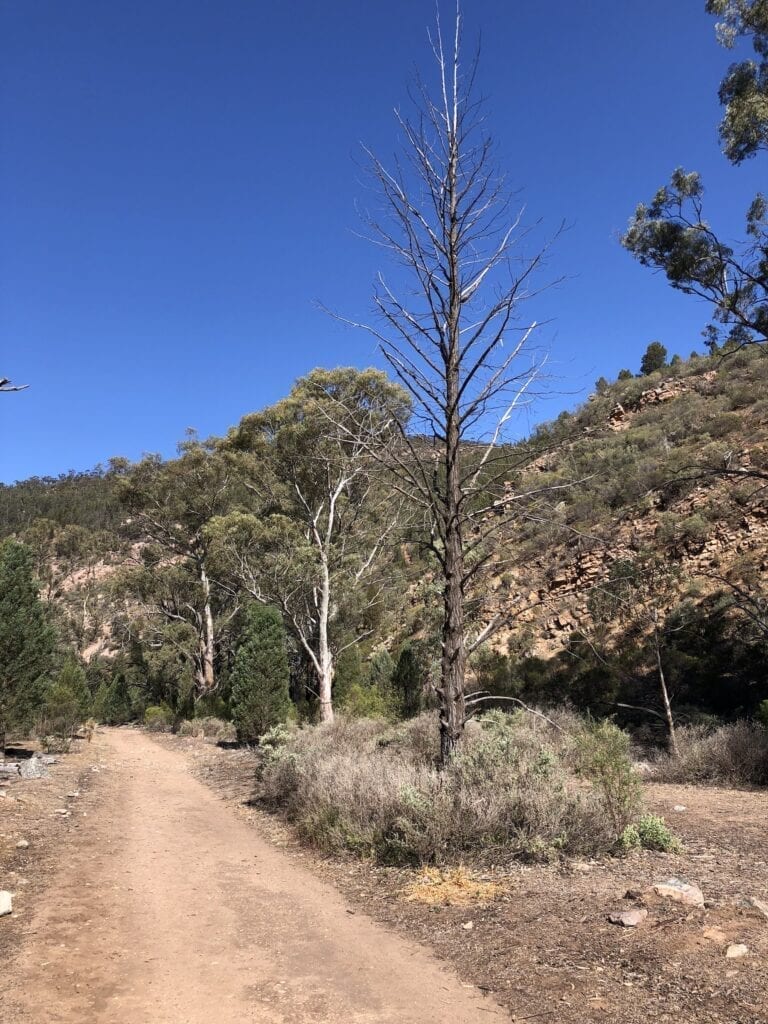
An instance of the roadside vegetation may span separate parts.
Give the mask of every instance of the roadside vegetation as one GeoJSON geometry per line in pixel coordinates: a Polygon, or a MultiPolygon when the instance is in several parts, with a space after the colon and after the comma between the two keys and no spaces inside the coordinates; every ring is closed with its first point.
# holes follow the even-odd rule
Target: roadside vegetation
{"type": "MultiPolygon", "coordinates": [[[[391,369],[317,368],[296,381],[288,396],[243,418],[222,437],[186,436],[174,458],[112,459],[107,468],[0,487],[0,736],[30,736],[63,748],[87,718],[251,746],[259,751],[258,799],[285,811],[305,838],[323,849],[356,851],[383,861],[431,864],[463,857],[548,857],[672,847],[664,823],[644,815],[633,757],[646,760],[654,779],[749,786],[768,783],[768,593],[764,584],[768,535],[768,353],[766,340],[766,204],[757,196],[748,213],[749,244],[740,255],[718,241],[701,218],[702,188],[697,176],[678,171],[649,207],[639,206],[623,244],[641,263],[665,270],[674,288],[707,297],[715,311],[703,353],[683,357],[656,339],[612,382],[600,376],[588,401],[519,441],[504,434],[538,378],[526,346],[537,322],[520,308],[550,242],[519,267],[509,257],[518,226],[493,165],[485,118],[469,92],[476,68],[462,80],[460,20],[454,42],[436,35],[437,89],[418,91],[416,112],[398,126],[416,177],[403,180],[367,153],[385,216],[368,227],[402,263],[411,282],[402,299],[386,287],[373,297],[383,326],[354,324],[376,336],[391,369]]],[[[730,41],[745,35],[765,54],[764,4],[709,1],[730,41]]],[[[765,148],[764,133],[738,144],[750,103],[730,70],[725,129],[735,163],[765,148]]]]}

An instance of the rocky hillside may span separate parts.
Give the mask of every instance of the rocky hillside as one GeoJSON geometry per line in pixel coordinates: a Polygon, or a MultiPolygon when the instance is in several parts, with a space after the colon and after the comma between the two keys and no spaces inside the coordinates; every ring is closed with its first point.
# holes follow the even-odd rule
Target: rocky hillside
{"type": "MultiPolygon", "coordinates": [[[[533,452],[524,472],[514,470],[496,512],[504,516],[522,490],[550,494],[532,513],[517,518],[499,534],[497,553],[504,568],[491,579],[477,620],[482,624],[501,617],[505,622],[487,654],[476,659],[479,681],[492,689],[549,687],[556,695],[578,690],[584,671],[600,677],[600,694],[610,676],[613,698],[628,672],[635,678],[649,672],[647,646],[653,619],[680,667],[680,689],[691,699],[694,675],[715,690],[725,670],[739,674],[737,706],[755,701],[765,688],[762,676],[755,682],[768,625],[762,582],[768,559],[768,352],[754,347],[722,357],[695,357],[650,375],[605,384],[579,409],[537,429],[532,439],[510,453],[510,467],[519,462],[520,447],[533,452]],[[710,660],[702,667],[702,649],[710,660]],[[734,648],[736,633],[744,643],[734,648]]],[[[125,465],[116,461],[109,470],[0,487],[0,535],[15,535],[34,548],[44,596],[55,605],[69,640],[88,659],[110,656],[130,643],[130,607],[112,584],[122,565],[140,561],[141,538],[134,537],[113,495],[125,465]]],[[[408,573],[419,581],[410,588],[408,608],[389,644],[394,650],[408,637],[428,643],[430,610],[439,599],[430,586],[428,570],[411,550],[405,552],[408,573]]],[[[401,601],[399,585],[391,602],[401,601]]]]}

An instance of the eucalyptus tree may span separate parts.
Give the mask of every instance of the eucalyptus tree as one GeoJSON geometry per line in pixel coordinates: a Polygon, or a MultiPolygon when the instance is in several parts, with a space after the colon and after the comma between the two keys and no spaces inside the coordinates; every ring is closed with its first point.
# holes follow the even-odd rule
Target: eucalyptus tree
{"type": "Polygon", "coordinates": [[[231,466],[211,444],[192,438],[179,445],[179,458],[165,462],[157,455],[146,456],[118,481],[119,495],[130,517],[128,525],[138,539],[136,568],[124,575],[122,582],[142,609],[145,625],[156,644],[170,643],[183,653],[193,667],[195,691],[199,697],[216,691],[218,683],[215,668],[219,636],[217,618],[230,619],[235,610],[230,599],[214,589],[209,569],[209,522],[228,511],[232,497],[233,483],[231,466]]]}
{"type": "Polygon", "coordinates": [[[450,41],[444,39],[438,18],[436,33],[430,37],[437,72],[434,92],[417,78],[412,116],[396,113],[403,149],[389,166],[367,150],[381,213],[367,215],[369,234],[395,264],[391,280],[379,275],[374,297],[377,319],[374,323],[347,320],[374,335],[396,378],[412,397],[415,433],[404,433],[389,466],[408,501],[422,512],[424,537],[442,583],[441,669],[438,687],[442,755],[446,760],[460,741],[470,711],[465,698],[468,655],[504,623],[501,615],[476,632],[467,615],[473,592],[483,594],[482,575],[496,559],[496,538],[519,506],[518,497],[503,486],[511,464],[500,450],[518,408],[531,390],[539,369],[527,346],[537,322],[522,319],[522,305],[534,292],[534,276],[545,256],[547,244],[526,255],[527,233],[522,227],[523,211],[513,208],[514,198],[495,165],[492,140],[487,131],[484,106],[475,93],[478,59],[462,62],[461,15],[458,10],[450,41]]]}
{"type": "MultiPolygon", "coordinates": [[[[746,214],[746,239],[736,247],[715,232],[704,216],[704,186],[699,173],[676,169],[669,184],[659,189],[650,203],[639,205],[621,242],[643,265],[664,271],[673,288],[706,299],[714,308],[713,323],[707,328],[708,344],[715,351],[722,332],[731,345],[768,341],[768,206],[764,194],[757,193],[746,214]]],[[[726,157],[736,165],[768,149],[768,0],[707,0],[706,11],[723,19],[717,25],[718,39],[728,49],[740,38],[750,39],[756,58],[733,63],[721,83],[719,97],[725,112],[719,130],[726,157]]]]}
{"type": "Polygon", "coordinates": [[[391,445],[410,410],[406,394],[380,371],[342,368],[330,370],[316,369],[298,381],[288,397],[261,412],[246,416],[219,447],[249,497],[235,510],[211,520],[205,534],[217,558],[217,579],[255,600],[279,608],[287,628],[312,664],[321,721],[333,719],[333,681],[338,654],[368,636],[390,585],[387,566],[392,560],[392,539],[399,522],[398,501],[386,485],[372,451],[391,445]]]}

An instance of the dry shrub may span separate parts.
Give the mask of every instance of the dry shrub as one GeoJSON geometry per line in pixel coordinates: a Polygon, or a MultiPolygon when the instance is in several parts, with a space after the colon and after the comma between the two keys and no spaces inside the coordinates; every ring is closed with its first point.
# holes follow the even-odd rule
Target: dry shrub
{"type": "Polygon", "coordinates": [[[678,758],[666,754],[659,757],[654,778],[660,781],[676,783],[721,783],[735,785],[762,785],[768,783],[768,729],[759,723],[742,720],[713,729],[707,726],[695,725],[678,728],[676,735],[680,754],[678,758]]]}
{"type": "Polygon", "coordinates": [[[458,906],[462,907],[488,904],[499,898],[507,890],[497,883],[477,878],[463,864],[454,868],[443,870],[432,867],[427,867],[421,870],[415,880],[403,889],[402,893],[407,901],[420,903],[432,906],[458,906]]]}
{"type": "Polygon", "coordinates": [[[179,729],[179,735],[212,740],[216,742],[235,742],[237,738],[235,726],[230,722],[210,716],[183,721],[179,729]]]}
{"type": "Polygon", "coordinates": [[[351,850],[387,863],[438,864],[467,857],[514,857],[548,859],[560,853],[596,854],[613,848],[639,808],[639,791],[634,781],[627,791],[616,792],[617,781],[632,777],[625,739],[615,726],[579,722],[575,734],[562,732],[528,715],[491,712],[469,729],[462,748],[443,772],[436,767],[437,723],[434,714],[394,727],[382,722],[339,718],[335,723],[285,731],[280,742],[263,748],[258,795],[269,805],[283,809],[306,841],[327,850],[351,850]],[[605,761],[619,760],[622,770],[594,770],[605,761]]]}

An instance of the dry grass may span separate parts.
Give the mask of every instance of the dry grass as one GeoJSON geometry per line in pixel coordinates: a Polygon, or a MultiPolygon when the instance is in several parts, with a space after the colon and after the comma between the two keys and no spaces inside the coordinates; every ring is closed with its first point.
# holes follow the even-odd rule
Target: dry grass
{"type": "Polygon", "coordinates": [[[226,742],[235,742],[237,738],[235,726],[230,722],[211,716],[183,721],[179,729],[179,734],[182,736],[226,742]]]}
{"type": "Polygon", "coordinates": [[[283,731],[263,744],[258,799],[283,810],[306,842],[329,851],[348,850],[386,863],[441,864],[470,859],[551,859],[563,853],[590,855],[614,848],[624,828],[638,814],[640,790],[629,761],[627,737],[612,725],[595,726],[573,718],[564,732],[524,715],[493,712],[469,727],[463,748],[443,772],[436,767],[437,723],[431,714],[395,727],[382,722],[339,718],[334,724],[283,731]]]}
{"type": "Polygon", "coordinates": [[[738,785],[762,785],[768,783],[768,728],[757,723],[743,720],[714,729],[700,726],[681,727],[677,731],[677,736],[680,758],[664,755],[657,759],[655,777],[659,781],[675,783],[706,783],[738,785]]]}
{"type": "Polygon", "coordinates": [[[432,867],[423,868],[414,881],[403,889],[402,893],[407,901],[433,906],[452,906],[461,907],[485,905],[493,902],[506,892],[505,888],[499,884],[475,877],[464,865],[445,870],[432,867]]]}

